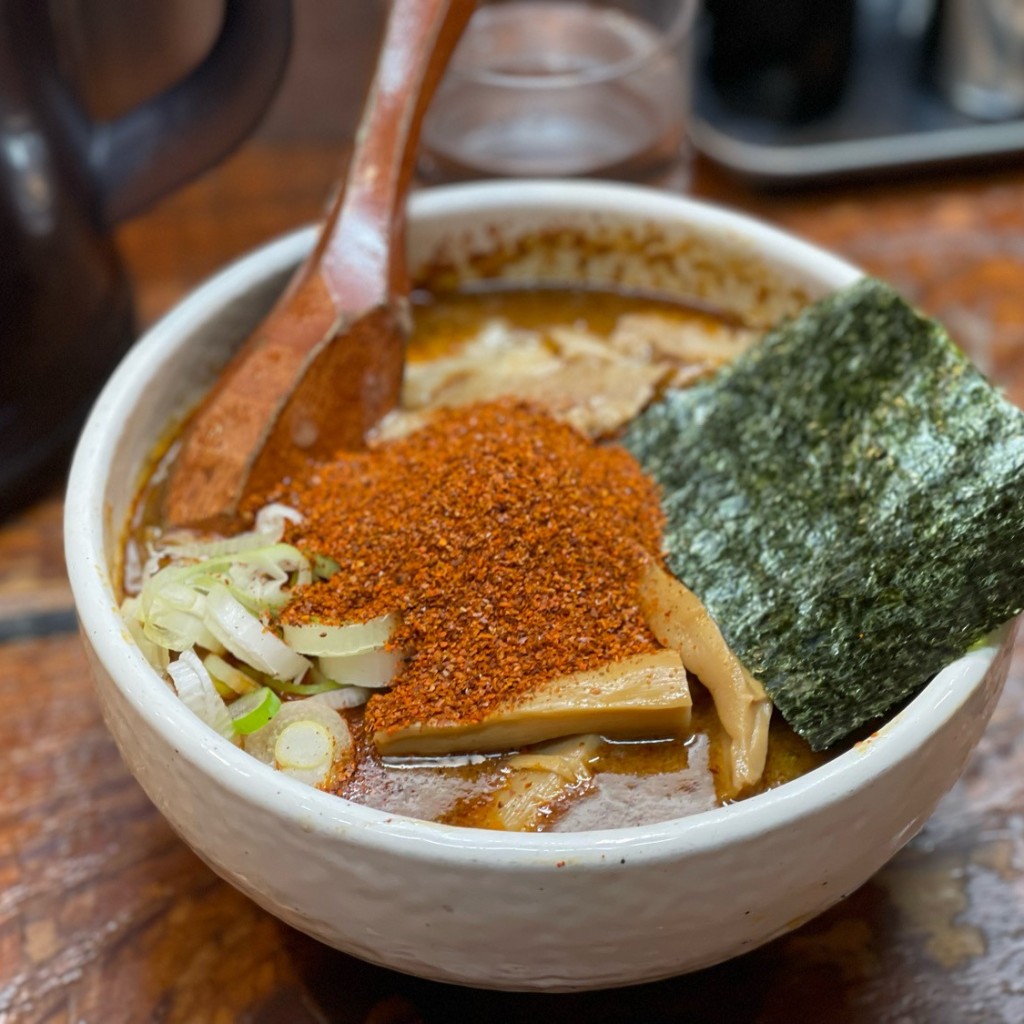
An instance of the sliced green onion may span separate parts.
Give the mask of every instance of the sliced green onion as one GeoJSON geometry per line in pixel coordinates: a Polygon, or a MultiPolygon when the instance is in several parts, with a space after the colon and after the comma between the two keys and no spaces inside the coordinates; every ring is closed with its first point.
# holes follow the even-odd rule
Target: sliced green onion
{"type": "Polygon", "coordinates": [[[399,672],[404,659],[401,651],[375,648],[355,654],[339,657],[322,657],[318,659],[318,667],[325,677],[341,684],[377,689],[388,686],[399,672]]]}
{"type": "MultiPolygon", "coordinates": [[[[255,516],[255,530],[228,537],[210,537],[194,530],[182,529],[163,534],[156,543],[151,546],[147,567],[158,567],[161,559],[170,558],[176,562],[187,560],[203,561],[240,553],[277,544],[281,540],[287,522],[300,523],[303,517],[297,510],[282,504],[276,503],[264,507],[255,516]]],[[[149,568],[145,576],[152,576],[157,569],[149,568]]]]}
{"type": "Polygon", "coordinates": [[[316,702],[336,711],[357,707],[366,703],[373,691],[359,686],[345,686],[305,698],[307,702],[316,702]]]}
{"type": "Polygon", "coordinates": [[[211,676],[212,683],[219,696],[226,701],[230,699],[235,699],[238,695],[230,687],[215,677],[211,676]]]}
{"type": "Polygon", "coordinates": [[[133,616],[141,623],[142,634],[152,643],[167,650],[180,652],[198,647],[221,654],[227,647],[210,623],[207,605],[209,592],[216,587],[226,587],[233,598],[250,611],[278,610],[289,600],[292,588],[312,582],[312,575],[308,562],[299,550],[289,545],[275,544],[240,553],[225,555],[188,565],[170,565],[158,571],[144,582],[133,616]]]}
{"type": "Polygon", "coordinates": [[[245,552],[231,559],[224,581],[236,598],[256,611],[279,610],[290,600],[292,589],[312,583],[312,573],[307,559],[294,546],[283,544],[274,545],[245,552]]]}
{"type": "Polygon", "coordinates": [[[244,749],[260,760],[309,785],[317,786],[329,781],[333,769],[352,756],[353,746],[348,726],[338,713],[310,700],[284,703],[269,724],[243,738],[244,749]],[[301,724],[303,728],[288,732],[287,738],[284,731],[301,724]]]}
{"type": "Polygon", "coordinates": [[[240,603],[223,585],[214,584],[206,598],[207,615],[205,620],[211,632],[233,655],[246,664],[277,679],[296,680],[302,677],[310,667],[309,661],[293,651],[240,603]]]}
{"type": "Polygon", "coordinates": [[[152,554],[155,560],[170,558],[177,564],[187,560],[198,562],[236,554],[248,550],[265,545],[269,542],[264,536],[253,533],[244,533],[225,538],[206,539],[205,535],[189,530],[183,530],[164,534],[152,548],[152,554]]]}
{"type": "Polygon", "coordinates": [[[258,510],[255,517],[255,531],[266,538],[270,538],[272,543],[279,542],[284,533],[286,523],[301,523],[304,517],[298,510],[282,503],[272,503],[258,510]]]}
{"type": "Polygon", "coordinates": [[[120,612],[131,637],[148,663],[159,672],[164,672],[170,660],[169,650],[165,647],[152,641],[145,633],[140,616],[140,607],[138,599],[133,597],[126,597],[122,603],[120,612]]]}
{"type": "Polygon", "coordinates": [[[144,634],[152,643],[171,651],[181,652],[198,646],[209,650],[222,651],[223,647],[210,632],[204,623],[205,599],[203,595],[172,579],[157,593],[149,593],[144,586],[139,602],[139,616],[144,634]]]}
{"type": "Polygon", "coordinates": [[[319,723],[307,720],[301,720],[287,725],[280,733],[274,746],[275,760],[283,770],[295,769],[306,770],[329,766],[333,758],[333,743],[330,733],[319,723]]]}
{"type": "Polygon", "coordinates": [[[226,585],[234,597],[251,610],[277,610],[288,602],[293,587],[308,584],[313,579],[308,560],[292,545],[274,544],[240,552],[226,554],[190,564],[172,564],[160,570],[144,583],[140,597],[143,621],[149,620],[155,607],[167,604],[176,609],[193,611],[198,618],[202,619],[202,598],[216,584],[226,585]]]}
{"type": "Polygon", "coordinates": [[[339,657],[358,654],[371,649],[383,647],[399,624],[398,615],[390,613],[368,621],[335,625],[316,623],[283,626],[284,640],[293,650],[305,655],[325,657],[339,657]]]}
{"type": "Polygon", "coordinates": [[[213,679],[215,685],[220,682],[230,691],[224,696],[242,695],[254,692],[259,689],[260,685],[253,677],[228,662],[217,654],[208,654],[203,660],[203,664],[213,679]]]}
{"type": "Polygon", "coordinates": [[[322,694],[342,688],[341,684],[321,676],[318,680],[304,684],[293,683],[277,680],[270,680],[269,684],[279,693],[291,696],[306,697],[322,694]]]}
{"type": "Polygon", "coordinates": [[[280,698],[268,687],[264,687],[238,698],[228,708],[235,732],[244,735],[250,734],[268,724],[281,708],[280,698]]]}
{"type": "Polygon", "coordinates": [[[341,566],[337,561],[329,556],[321,554],[314,554],[312,561],[312,572],[315,578],[325,580],[330,579],[334,574],[340,571],[341,566]]]}
{"type": "Polygon", "coordinates": [[[227,706],[217,693],[212,681],[195,652],[191,650],[180,653],[179,658],[169,664],[167,670],[179,698],[191,710],[205,723],[225,738],[234,738],[235,732],[227,706]]]}

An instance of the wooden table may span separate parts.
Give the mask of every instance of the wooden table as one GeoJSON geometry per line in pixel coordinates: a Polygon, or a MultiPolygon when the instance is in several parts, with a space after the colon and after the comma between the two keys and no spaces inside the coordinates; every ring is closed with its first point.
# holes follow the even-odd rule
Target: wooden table
{"type": "MultiPolygon", "coordinates": [[[[303,1022],[597,1021],[918,1024],[1024,1022],[1024,657],[1019,650],[1003,700],[965,776],[918,838],[858,893],[822,917],[755,953],[699,974],[627,990],[566,996],[500,995],[429,983],[368,966],[321,946],[270,917],[210,872],[171,832],[123,767],[94,702],[62,567],[59,492],[0,528],[0,1024],[303,1022]]],[[[698,166],[693,192],[748,210],[827,246],[900,286],[912,299],[942,318],[1020,402],[1024,396],[1024,172],[981,172],[778,196],[748,192],[707,166],[698,166]]],[[[120,245],[136,277],[140,319],[149,322],[213,269],[261,241],[316,216],[338,163],[334,150],[254,146],[122,231],[120,245]]]]}

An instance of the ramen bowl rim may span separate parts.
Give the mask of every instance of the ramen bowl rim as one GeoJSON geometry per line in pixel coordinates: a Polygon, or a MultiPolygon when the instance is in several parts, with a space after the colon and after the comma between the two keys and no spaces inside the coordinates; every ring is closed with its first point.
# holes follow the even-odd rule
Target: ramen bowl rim
{"type": "MultiPolygon", "coordinates": [[[[738,803],[662,822],[586,832],[506,833],[436,823],[382,811],[312,789],[261,763],[209,729],[177,699],[126,636],[105,552],[105,532],[109,527],[106,494],[122,424],[156,378],[163,356],[193,338],[198,327],[239,297],[296,262],[311,244],[315,230],[305,227],[265,244],[224,268],[186,296],[142,337],[108,381],[82,433],[69,476],[65,525],[66,560],[80,626],[115,685],[137,713],[170,744],[244,804],[249,800],[273,803],[275,815],[292,827],[425,861],[471,864],[486,856],[489,864],[548,870],[555,860],[598,870],[620,860],[668,861],[745,842],[765,831],[795,825],[872,782],[921,748],[963,705],[983,680],[1006,636],[1005,627],[977,649],[945,668],[906,706],[874,734],[802,777],[738,803]]],[[[410,220],[444,217],[469,208],[536,211],[599,208],[640,217],[672,215],[695,227],[735,232],[831,289],[853,282],[862,272],[822,250],[755,219],[700,201],[614,183],[520,181],[446,186],[414,194],[410,201],[410,220]]]]}

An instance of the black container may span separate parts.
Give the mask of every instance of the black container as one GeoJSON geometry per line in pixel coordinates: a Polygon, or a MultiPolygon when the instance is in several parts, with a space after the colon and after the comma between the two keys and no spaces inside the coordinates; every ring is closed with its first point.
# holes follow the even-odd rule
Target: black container
{"type": "Polygon", "coordinates": [[[184,81],[114,121],[96,124],[86,117],[60,73],[54,27],[42,0],[0,0],[0,517],[35,496],[62,469],[81,424],[100,387],[134,338],[130,287],[109,233],[114,223],[138,211],[221,158],[252,128],[273,95],[286,62],[290,39],[290,0],[227,0],[221,32],[207,58],[184,81]]]}
{"type": "Polygon", "coordinates": [[[721,102],[735,113],[787,123],[802,123],[829,114],[841,99],[850,71],[855,32],[856,0],[707,0],[706,17],[709,39],[708,76],[721,102]]]}

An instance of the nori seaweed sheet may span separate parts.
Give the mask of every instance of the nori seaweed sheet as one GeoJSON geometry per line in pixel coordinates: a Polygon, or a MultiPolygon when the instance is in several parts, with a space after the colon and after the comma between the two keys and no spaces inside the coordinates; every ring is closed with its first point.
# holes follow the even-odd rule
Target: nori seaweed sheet
{"type": "Polygon", "coordinates": [[[623,442],[662,486],[669,568],[702,599],[737,655],[766,688],[785,720],[816,749],[823,749],[890,709],[1024,605],[1024,416],[982,377],[936,323],[917,314],[888,285],[866,278],[783,323],[714,379],[687,390],[670,392],[632,423],[623,442]]]}

